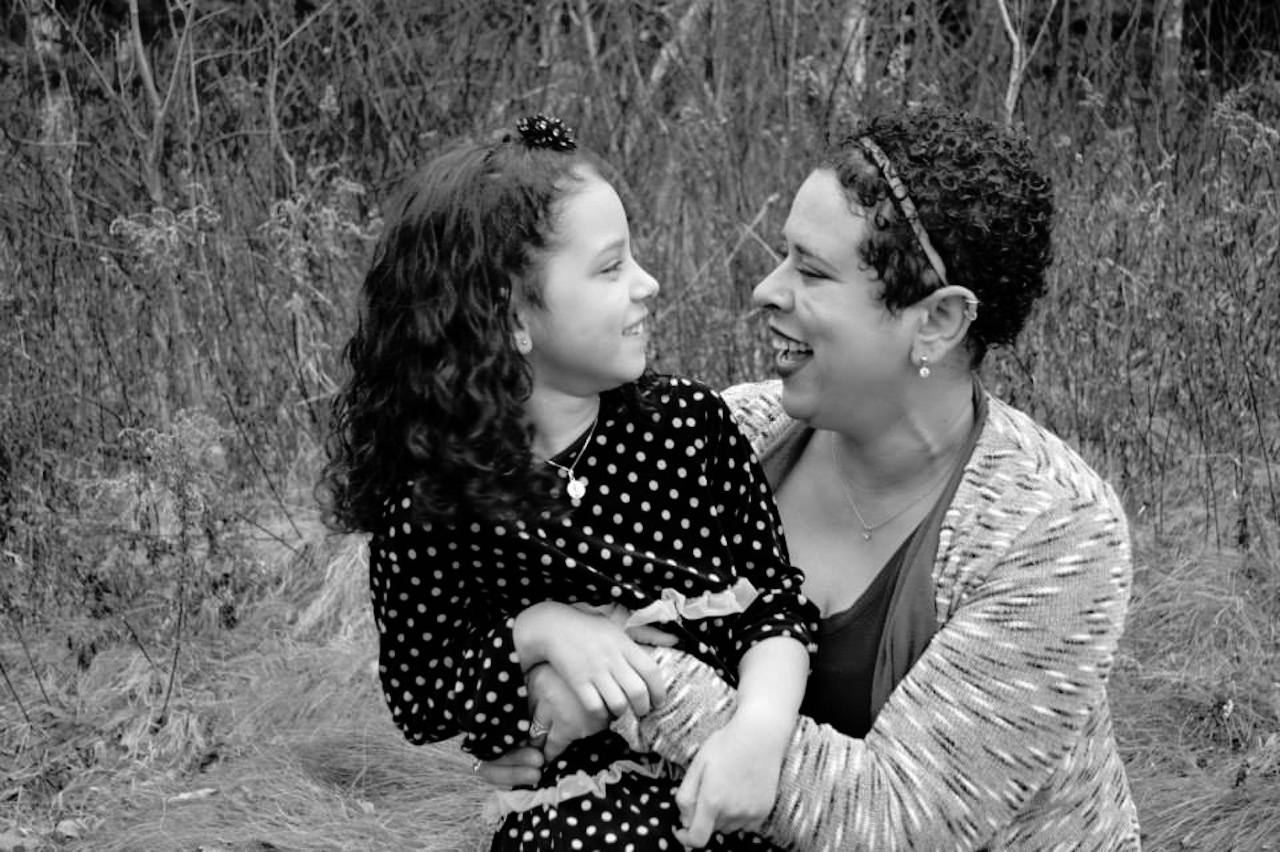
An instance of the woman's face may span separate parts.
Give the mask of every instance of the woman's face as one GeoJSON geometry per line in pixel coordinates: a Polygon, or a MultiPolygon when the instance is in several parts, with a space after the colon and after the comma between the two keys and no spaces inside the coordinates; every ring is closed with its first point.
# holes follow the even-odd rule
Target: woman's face
{"type": "Polygon", "coordinates": [[[791,416],[807,421],[811,426],[846,431],[875,427],[896,415],[903,388],[911,375],[910,354],[917,313],[909,308],[894,316],[879,301],[881,286],[875,271],[864,263],[858,253],[868,221],[864,212],[852,208],[833,170],[821,169],[811,173],[798,190],[783,230],[788,255],[753,291],[753,301],[766,311],[774,353],[774,368],[783,381],[783,406],[791,416]]]}
{"type": "Polygon", "coordinates": [[[542,306],[527,306],[520,312],[533,346],[527,357],[533,368],[535,387],[576,396],[589,396],[639,378],[645,367],[649,330],[647,301],[660,289],[655,279],[632,257],[628,221],[620,198],[610,184],[592,172],[583,170],[558,205],[555,231],[535,273],[541,277],[542,306]]]}

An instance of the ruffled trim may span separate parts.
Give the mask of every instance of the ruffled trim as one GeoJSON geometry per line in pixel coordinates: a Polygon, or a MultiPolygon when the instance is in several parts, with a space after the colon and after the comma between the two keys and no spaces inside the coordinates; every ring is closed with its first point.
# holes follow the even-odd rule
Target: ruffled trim
{"type": "Polygon", "coordinates": [[[624,772],[631,772],[650,778],[666,777],[670,774],[665,761],[660,760],[650,763],[642,763],[629,759],[614,761],[609,767],[592,775],[580,771],[560,779],[554,786],[528,790],[508,790],[497,791],[486,800],[482,808],[482,817],[494,825],[511,813],[519,813],[541,807],[555,805],[567,800],[587,795],[603,798],[607,786],[619,780],[624,772]]]}
{"type": "Polygon", "coordinates": [[[631,627],[655,623],[718,617],[743,612],[760,594],[747,578],[739,578],[733,586],[719,592],[706,592],[694,597],[687,597],[679,591],[668,588],[662,590],[660,599],[632,613],[624,627],[631,627]]]}

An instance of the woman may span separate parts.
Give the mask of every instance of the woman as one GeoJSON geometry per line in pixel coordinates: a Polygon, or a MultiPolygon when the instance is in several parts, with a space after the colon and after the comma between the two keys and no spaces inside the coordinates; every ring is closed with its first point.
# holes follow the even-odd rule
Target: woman
{"type": "MultiPolygon", "coordinates": [[[[774,808],[759,831],[792,849],[1134,849],[1139,845],[1136,815],[1112,732],[1105,686],[1129,600],[1131,567],[1126,519],[1113,490],[1064,443],[983,390],[975,374],[989,346],[1013,343],[1044,283],[1050,252],[1051,188],[1035,168],[1026,142],[972,117],[935,109],[873,119],[840,141],[798,190],[784,229],[788,255],[753,294],[767,315],[780,382],[736,387],[725,394],[774,483],[793,562],[806,573],[805,592],[823,614],[818,651],[774,808]]],[[[694,763],[701,743],[733,706],[733,692],[686,658],[656,649],[668,678],[666,703],[639,721],[627,716],[613,725],[667,758],[694,763]]],[[[539,672],[534,682],[534,712],[562,732],[588,730],[599,721],[574,710],[551,672],[539,672]]],[[[483,768],[482,775],[496,784],[527,784],[542,755],[525,748],[483,768]]],[[[712,819],[684,797],[689,836],[698,842],[714,828],[712,819]]]]}

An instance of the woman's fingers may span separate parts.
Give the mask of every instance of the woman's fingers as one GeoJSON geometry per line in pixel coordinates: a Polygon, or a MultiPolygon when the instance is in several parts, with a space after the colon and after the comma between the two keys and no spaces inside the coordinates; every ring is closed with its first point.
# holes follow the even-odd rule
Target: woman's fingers
{"type": "Polygon", "coordinates": [[[477,775],[491,785],[504,788],[510,788],[520,786],[533,786],[538,783],[544,761],[543,755],[537,748],[523,747],[508,753],[492,761],[481,762],[476,770],[477,775]]]}

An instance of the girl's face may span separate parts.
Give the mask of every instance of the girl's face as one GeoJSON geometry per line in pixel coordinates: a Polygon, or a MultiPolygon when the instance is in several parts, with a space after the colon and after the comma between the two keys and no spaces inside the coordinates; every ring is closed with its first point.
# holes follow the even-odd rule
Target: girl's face
{"type": "Polygon", "coordinates": [[[919,313],[910,307],[894,316],[877,299],[882,288],[875,271],[864,263],[857,252],[869,223],[864,212],[853,210],[833,170],[821,169],[810,174],[796,194],[783,230],[788,255],[753,291],[753,301],[766,311],[774,352],[774,369],[783,380],[783,406],[791,416],[807,421],[812,427],[871,434],[898,414],[898,403],[911,376],[910,351],[919,313]]]}
{"type": "Polygon", "coordinates": [[[621,200],[611,185],[593,172],[580,169],[575,182],[559,203],[555,230],[535,272],[541,279],[542,306],[525,306],[518,311],[519,321],[533,343],[526,357],[533,367],[535,394],[540,388],[575,396],[590,396],[639,378],[645,368],[649,326],[649,309],[646,303],[659,289],[656,280],[632,257],[628,222],[621,200]]]}

